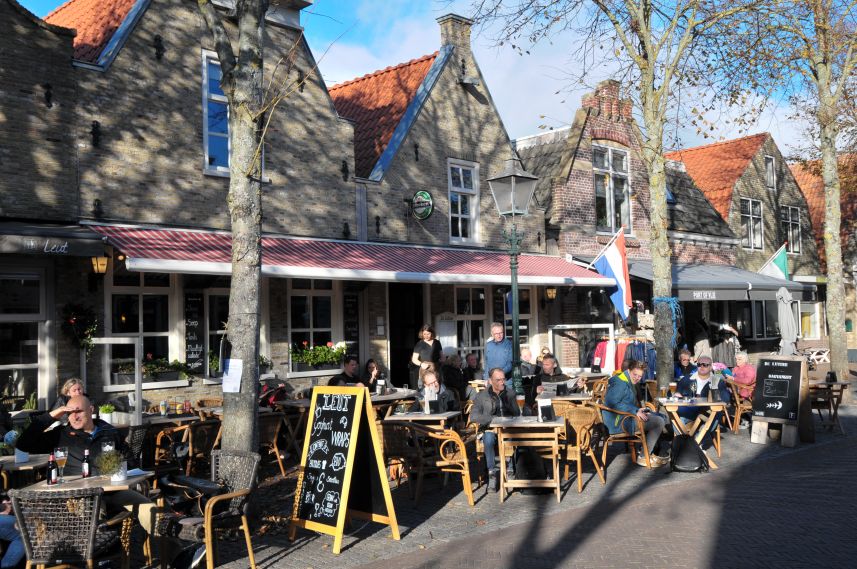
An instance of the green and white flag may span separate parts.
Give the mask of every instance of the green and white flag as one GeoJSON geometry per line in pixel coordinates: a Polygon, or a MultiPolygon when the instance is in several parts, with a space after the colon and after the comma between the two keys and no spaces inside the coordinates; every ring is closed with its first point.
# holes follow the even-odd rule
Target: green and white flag
{"type": "Polygon", "coordinates": [[[785,280],[789,280],[788,261],[786,249],[787,243],[784,243],[778,251],[759,269],[758,273],[769,276],[785,280]]]}

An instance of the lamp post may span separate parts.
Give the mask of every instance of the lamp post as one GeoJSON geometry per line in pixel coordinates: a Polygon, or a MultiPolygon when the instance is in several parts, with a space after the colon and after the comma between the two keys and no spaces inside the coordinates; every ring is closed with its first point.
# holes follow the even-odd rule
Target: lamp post
{"type": "Polygon", "coordinates": [[[526,216],[538,178],[521,167],[520,160],[514,157],[506,161],[503,171],[487,180],[500,217],[511,217],[511,232],[503,231],[504,239],[509,245],[511,282],[513,342],[512,351],[512,381],[517,394],[523,394],[520,363],[519,298],[517,276],[519,249],[523,236],[518,233],[515,216],[526,216]]]}

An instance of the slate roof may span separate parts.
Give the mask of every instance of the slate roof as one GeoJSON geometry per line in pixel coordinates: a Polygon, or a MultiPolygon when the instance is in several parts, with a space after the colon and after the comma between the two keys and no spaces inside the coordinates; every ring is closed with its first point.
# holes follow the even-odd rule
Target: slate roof
{"type": "Polygon", "coordinates": [[[355,175],[367,178],[391,139],[396,128],[439,53],[431,54],[363,76],[328,88],[338,115],[355,122],[354,144],[355,154],[355,175]]]}
{"type": "Polygon", "coordinates": [[[668,189],[672,192],[676,203],[668,205],[669,230],[701,234],[725,238],[735,238],[736,236],[696,185],[690,176],[682,167],[681,163],[672,163],[668,161],[666,165],[666,174],[668,189]]]}
{"type": "Polygon", "coordinates": [[[525,137],[512,141],[525,169],[539,177],[535,192],[535,197],[539,205],[544,207],[549,213],[552,199],[551,184],[551,179],[561,176],[559,172],[568,143],[571,127],[564,127],[553,131],[525,137]]]}
{"type": "MultiPolygon", "coordinates": [[[[816,160],[806,162],[789,164],[789,166],[796,181],[807,202],[814,238],[816,242],[822,269],[826,271],[826,254],[823,236],[824,232],[825,202],[824,187],[820,169],[820,161],[816,160]]],[[[857,228],[857,192],[855,188],[857,161],[857,155],[850,154],[839,157],[841,222],[840,233],[841,241],[843,248],[843,257],[846,253],[845,249],[851,244],[850,237],[857,228]]]]}
{"type": "Polygon", "coordinates": [[[683,162],[688,173],[723,219],[728,219],[734,188],[736,183],[760,148],[769,137],[767,132],[746,137],[693,148],[674,151],[665,154],[667,159],[683,162]]]}
{"type": "Polygon", "coordinates": [[[74,39],[74,59],[91,63],[95,63],[106,46],[135,4],[137,0],[69,0],[46,16],[45,21],[53,25],[76,30],[77,34],[74,39]]]}

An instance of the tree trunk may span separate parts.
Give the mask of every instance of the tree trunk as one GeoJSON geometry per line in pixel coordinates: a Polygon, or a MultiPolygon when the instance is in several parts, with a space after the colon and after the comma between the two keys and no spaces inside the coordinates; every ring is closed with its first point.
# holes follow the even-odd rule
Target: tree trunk
{"type": "Polygon", "coordinates": [[[827,265],[827,285],[826,314],[829,338],[831,367],[840,380],[849,380],[845,323],[846,306],[842,255],[840,235],[841,216],[840,201],[840,185],[835,142],[838,134],[835,106],[823,85],[819,85],[819,104],[817,116],[820,128],[820,139],[822,170],[825,196],[825,209],[824,240],[827,265]]]}

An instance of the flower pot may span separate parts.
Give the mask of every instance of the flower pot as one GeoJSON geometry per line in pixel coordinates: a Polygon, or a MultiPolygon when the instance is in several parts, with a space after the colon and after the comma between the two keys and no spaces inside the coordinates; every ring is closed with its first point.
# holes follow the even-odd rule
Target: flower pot
{"type": "Polygon", "coordinates": [[[113,413],[100,413],[100,419],[108,423],[112,424],[113,420],[113,413]]]}
{"type": "Polygon", "coordinates": [[[341,365],[334,363],[316,364],[296,363],[293,365],[293,369],[297,372],[302,372],[324,370],[338,370],[341,365]]]}
{"type": "Polygon", "coordinates": [[[16,464],[29,462],[29,453],[16,448],[14,451],[15,461],[16,464]]]}
{"type": "Polygon", "coordinates": [[[110,478],[111,482],[121,482],[127,480],[127,461],[121,461],[119,469],[116,473],[112,474],[110,478]]]}

